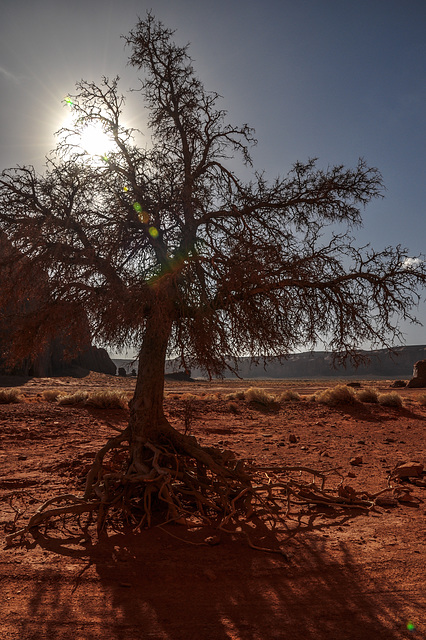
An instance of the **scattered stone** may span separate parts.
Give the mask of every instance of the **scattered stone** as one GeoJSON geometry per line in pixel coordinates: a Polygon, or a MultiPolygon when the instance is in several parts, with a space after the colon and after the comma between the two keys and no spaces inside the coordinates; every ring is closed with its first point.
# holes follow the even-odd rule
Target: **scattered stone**
{"type": "Polygon", "coordinates": [[[388,494],[385,494],[378,496],[375,501],[375,504],[380,507],[397,507],[398,503],[397,499],[393,496],[388,494]]]}
{"type": "Polygon", "coordinates": [[[297,443],[298,439],[296,435],[292,433],[289,436],[289,442],[292,443],[297,443]]]}
{"type": "Polygon", "coordinates": [[[413,477],[417,478],[421,476],[423,472],[424,465],[420,463],[411,461],[398,465],[392,472],[392,477],[407,478],[413,477]]]}
{"type": "Polygon", "coordinates": [[[216,535],[212,536],[205,538],[204,542],[211,546],[216,546],[220,544],[221,543],[221,539],[219,535],[216,535]]]}
{"type": "Polygon", "coordinates": [[[357,444],[364,445],[366,444],[365,440],[361,439],[362,440],[357,441],[357,444]]]}
{"type": "Polygon", "coordinates": [[[348,382],[346,386],[354,388],[361,388],[361,386],[362,386],[360,382],[348,382]]]}
{"type": "Polygon", "coordinates": [[[353,472],[348,472],[347,475],[347,477],[351,478],[355,478],[356,476],[357,475],[353,472]]]}
{"type": "Polygon", "coordinates": [[[359,466],[363,463],[363,459],[362,456],[358,456],[351,458],[349,462],[352,466],[359,466]]]}
{"type": "Polygon", "coordinates": [[[354,488],[349,485],[343,485],[338,488],[338,494],[339,496],[350,500],[354,500],[356,498],[357,494],[356,490],[354,488]]]}
{"type": "Polygon", "coordinates": [[[396,380],[389,386],[392,388],[403,388],[407,386],[407,384],[405,381],[401,380],[396,380]]]}
{"type": "Polygon", "coordinates": [[[214,572],[209,569],[205,569],[204,568],[203,573],[209,580],[213,581],[217,579],[216,575],[214,572]]]}

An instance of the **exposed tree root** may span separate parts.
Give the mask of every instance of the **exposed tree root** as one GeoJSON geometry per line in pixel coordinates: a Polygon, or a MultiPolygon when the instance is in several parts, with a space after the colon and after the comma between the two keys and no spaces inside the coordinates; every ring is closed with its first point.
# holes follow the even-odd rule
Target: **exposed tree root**
{"type": "MultiPolygon", "coordinates": [[[[160,443],[148,441],[138,443],[136,450],[131,446],[130,429],[126,429],[111,439],[98,451],[87,477],[83,498],[70,494],[56,496],[42,504],[24,527],[6,535],[6,542],[9,546],[18,538],[22,539],[25,534],[57,517],[76,516],[77,522],[86,533],[95,513],[98,536],[107,525],[118,517],[130,524],[134,532],[157,525],[173,522],[192,527],[206,525],[228,533],[227,525],[235,529],[235,524],[248,522],[254,517],[259,518],[272,530],[290,516],[291,510],[306,505],[328,506],[337,509],[358,509],[369,511],[376,506],[378,497],[392,490],[391,486],[375,494],[357,492],[351,487],[343,484],[343,477],[337,468],[323,472],[303,466],[245,466],[228,451],[201,447],[193,437],[180,434],[173,429],[164,435],[160,443]],[[335,488],[326,488],[327,480],[334,475],[340,480],[335,488]],[[78,519],[85,513],[90,515],[90,523],[83,527],[78,519]]],[[[242,532],[253,549],[273,551],[253,544],[246,532],[242,532]]]]}

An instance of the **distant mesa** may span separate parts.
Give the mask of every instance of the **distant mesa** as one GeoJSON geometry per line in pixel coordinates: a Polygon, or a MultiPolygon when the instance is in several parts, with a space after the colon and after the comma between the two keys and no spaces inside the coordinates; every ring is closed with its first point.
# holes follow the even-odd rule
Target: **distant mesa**
{"type": "MultiPolygon", "coordinates": [[[[271,358],[264,365],[263,361],[254,364],[249,357],[239,358],[238,363],[238,372],[240,377],[244,379],[307,379],[330,378],[351,378],[370,379],[387,378],[396,380],[395,387],[401,387],[406,386],[413,373],[413,364],[426,359],[426,345],[398,346],[392,351],[385,349],[366,351],[360,351],[361,355],[365,356],[366,360],[357,367],[349,363],[345,366],[333,366],[333,355],[329,352],[307,352],[288,355],[287,359],[271,358]]],[[[165,378],[186,381],[207,378],[206,372],[194,367],[191,372],[176,371],[180,363],[176,360],[167,360],[165,378]]],[[[115,364],[119,367],[124,367],[128,376],[132,370],[137,374],[137,360],[114,359],[115,364]]],[[[223,377],[227,379],[236,377],[229,371],[225,371],[223,377]]]]}

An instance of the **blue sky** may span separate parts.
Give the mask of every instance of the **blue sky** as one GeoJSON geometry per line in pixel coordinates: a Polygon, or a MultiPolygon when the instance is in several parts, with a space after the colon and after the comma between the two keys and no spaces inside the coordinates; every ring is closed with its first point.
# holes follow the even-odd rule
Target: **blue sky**
{"type": "MultiPolygon", "coordinates": [[[[358,244],[369,242],[377,248],[399,244],[408,247],[412,256],[425,250],[426,230],[426,36],[426,1],[422,0],[223,0],[208,1],[200,0],[73,0],[1,0],[0,47],[0,169],[29,162],[42,170],[44,157],[54,145],[53,132],[59,128],[67,113],[60,103],[81,78],[98,81],[102,75],[120,75],[122,92],[137,85],[137,72],[126,65],[128,53],[120,36],[126,34],[149,9],[168,26],[177,30],[175,38],[180,43],[192,42],[190,52],[206,89],[219,91],[232,123],[246,122],[255,128],[259,142],[253,153],[256,169],[264,169],[270,177],[287,173],[294,161],[316,156],[322,166],[337,163],[354,165],[360,155],[382,172],[387,189],[385,199],[369,205],[364,215],[364,228],[357,233],[358,244]]],[[[146,117],[134,94],[129,103],[128,123],[143,129],[146,117]]],[[[426,328],[404,326],[407,344],[426,344],[426,328]]],[[[417,315],[426,324],[424,296],[417,315]]]]}

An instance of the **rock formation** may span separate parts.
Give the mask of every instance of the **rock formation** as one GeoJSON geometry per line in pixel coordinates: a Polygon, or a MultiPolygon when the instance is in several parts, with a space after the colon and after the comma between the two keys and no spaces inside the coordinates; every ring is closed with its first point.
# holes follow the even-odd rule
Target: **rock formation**
{"type": "Polygon", "coordinates": [[[22,266],[28,264],[18,250],[14,248],[5,234],[0,231],[0,282],[7,282],[8,286],[0,290],[0,375],[19,375],[41,377],[68,375],[81,377],[92,371],[115,375],[116,367],[104,349],[99,349],[91,344],[90,329],[86,313],[80,306],[69,303],[58,303],[52,308],[46,276],[41,272],[36,270],[32,278],[23,277],[22,266]]]}
{"type": "Polygon", "coordinates": [[[426,388],[426,359],[422,360],[418,361],[414,364],[413,372],[413,376],[408,383],[406,387],[415,388],[426,388]]]}

